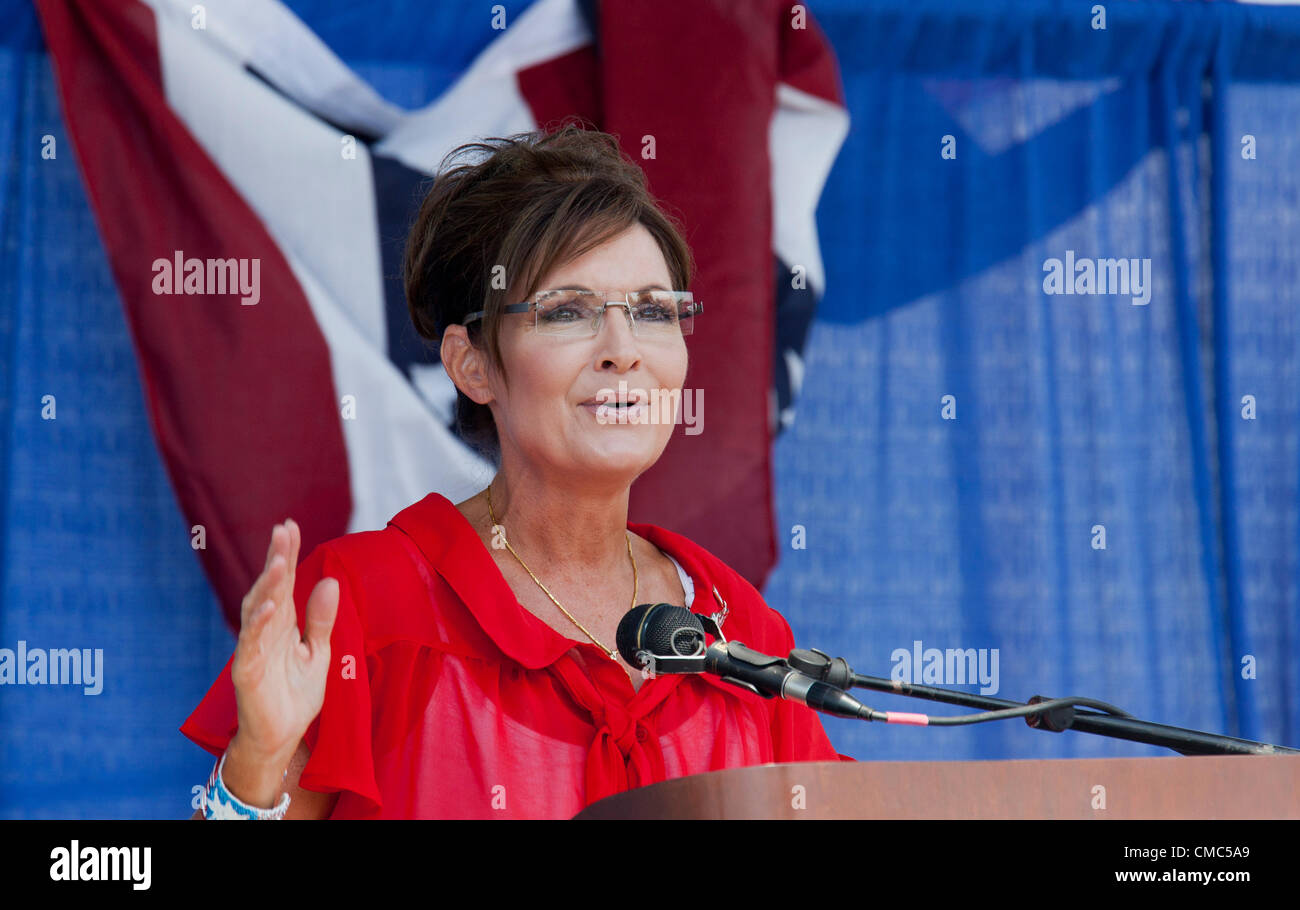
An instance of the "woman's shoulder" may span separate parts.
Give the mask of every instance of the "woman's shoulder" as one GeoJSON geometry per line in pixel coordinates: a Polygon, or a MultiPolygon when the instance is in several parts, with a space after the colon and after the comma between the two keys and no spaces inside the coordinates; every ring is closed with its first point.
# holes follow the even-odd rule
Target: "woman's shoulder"
{"type": "MultiPolygon", "coordinates": [[[[324,577],[334,577],[340,582],[341,606],[354,611],[367,639],[413,638],[434,641],[447,640],[446,613],[455,611],[461,603],[438,571],[457,549],[470,542],[463,540],[465,529],[457,525],[439,504],[430,502],[432,495],[400,511],[384,528],[352,532],[319,543],[299,565],[295,594],[301,608],[315,583],[324,577]]],[[[454,510],[448,501],[438,496],[446,506],[454,510]]]]}
{"type": "Polygon", "coordinates": [[[308,557],[345,567],[355,578],[368,584],[379,583],[393,575],[418,571],[421,563],[437,567],[456,546],[463,546],[469,527],[454,505],[440,494],[430,493],[422,499],[403,508],[389,520],[384,528],[351,532],[320,543],[308,557]]]}
{"type": "Polygon", "coordinates": [[[382,529],[351,532],[318,543],[301,562],[299,571],[311,567],[342,569],[354,580],[368,583],[381,578],[411,560],[412,554],[408,539],[390,524],[382,529]]]}

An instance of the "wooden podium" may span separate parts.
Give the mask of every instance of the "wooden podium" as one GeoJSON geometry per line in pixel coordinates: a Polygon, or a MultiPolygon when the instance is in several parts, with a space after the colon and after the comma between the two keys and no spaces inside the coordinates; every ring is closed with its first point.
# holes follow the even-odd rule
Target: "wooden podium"
{"type": "Polygon", "coordinates": [[[576,819],[1300,819],[1300,755],[1170,757],[1106,759],[897,762],[818,762],[763,765],[687,776],[617,794],[587,806],[576,819]]]}

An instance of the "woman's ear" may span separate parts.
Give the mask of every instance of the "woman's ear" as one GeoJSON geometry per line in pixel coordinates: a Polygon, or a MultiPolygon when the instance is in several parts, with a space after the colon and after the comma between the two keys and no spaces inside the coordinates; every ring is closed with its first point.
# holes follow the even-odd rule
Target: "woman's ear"
{"type": "Polygon", "coordinates": [[[488,373],[488,360],[485,352],[470,342],[466,326],[461,325],[450,325],[444,331],[440,349],[440,358],[446,372],[458,389],[475,403],[485,405],[493,400],[488,373]]]}

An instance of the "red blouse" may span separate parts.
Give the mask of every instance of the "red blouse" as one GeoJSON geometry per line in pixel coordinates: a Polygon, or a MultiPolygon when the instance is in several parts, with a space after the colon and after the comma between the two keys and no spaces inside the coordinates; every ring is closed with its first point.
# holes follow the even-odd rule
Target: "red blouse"
{"type": "MultiPolygon", "coordinates": [[[[474,529],[449,499],[433,493],[397,514],[383,530],[349,534],[317,546],[297,568],[294,595],[301,628],[308,595],[323,576],[339,579],[341,600],[331,638],[331,665],[323,706],[304,737],[312,752],[298,783],[306,790],[341,793],[331,818],[568,818],[603,796],[679,776],[764,763],[839,759],[814,710],[780,699],[766,700],[706,675],[658,675],[634,690],[624,668],[590,642],[568,639],[521,606],[474,529]]],[[[696,593],[692,609],[701,614],[727,610],[722,633],[765,653],[784,656],[795,646],[790,627],[741,576],[687,538],[655,526],[631,523],[627,526],[676,559],[691,577],[696,593]]],[[[180,732],[219,757],[238,727],[230,660],[180,732]]]]}

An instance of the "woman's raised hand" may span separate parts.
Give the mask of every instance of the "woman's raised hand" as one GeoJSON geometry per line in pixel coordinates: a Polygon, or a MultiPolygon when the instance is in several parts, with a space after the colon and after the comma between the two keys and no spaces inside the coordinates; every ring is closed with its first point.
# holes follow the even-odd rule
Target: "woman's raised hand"
{"type": "Polygon", "coordinates": [[[242,601],[241,625],[231,670],[237,699],[238,737],[243,755],[275,765],[288,764],[305,732],[321,710],[330,660],[330,637],[339,601],[339,582],[330,576],[320,580],[309,595],[304,634],[300,634],[293,595],[295,573],[301,541],[301,531],[291,518],[273,529],[264,569],[242,601]]]}

